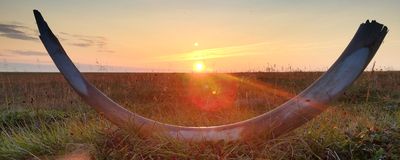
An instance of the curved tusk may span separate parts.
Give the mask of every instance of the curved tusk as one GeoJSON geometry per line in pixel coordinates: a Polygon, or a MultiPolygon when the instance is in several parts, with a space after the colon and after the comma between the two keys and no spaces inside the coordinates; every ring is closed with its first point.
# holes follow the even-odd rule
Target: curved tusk
{"type": "Polygon", "coordinates": [[[116,125],[127,130],[138,130],[140,134],[147,136],[153,135],[160,135],[184,140],[195,141],[199,141],[203,140],[210,141],[224,140],[229,141],[250,138],[259,135],[266,134],[273,138],[290,131],[298,127],[307,122],[322,112],[327,108],[326,104],[340,94],[357,79],[374,56],[388,31],[387,27],[374,21],[361,24],[355,35],[347,47],[342,54],[326,73],[298,95],[271,111],[250,119],[243,121],[226,125],[203,127],[187,127],[167,124],[152,120],[131,112],[122,107],[113,101],[87,81],[84,78],[67,55],[60,43],[48,26],[39,12],[34,9],[34,13],[40,33],[40,38],[49,54],[60,71],[68,82],[83,99],[88,104],[95,109],[98,113],[102,114],[110,121],[116,125]]]}

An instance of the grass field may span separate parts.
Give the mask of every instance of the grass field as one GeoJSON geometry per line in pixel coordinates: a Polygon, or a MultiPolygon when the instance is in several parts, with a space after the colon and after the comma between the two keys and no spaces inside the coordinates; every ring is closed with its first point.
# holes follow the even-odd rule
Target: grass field
{"type": "MultiPolygon", "coordinates": [[[[366,72],[337,100],[330,104],[330,108],[322,114],[305,125],[285,135],[273,140],[260,139],[242,142],[184,142],[162,138],[147,139],[117,128],[81,101],[59,73],[0,73],[0,159],[69,159],[73,158],[112,159],[273,159],[400,159],[400,72],[381,72],[366,72]]],[[[189,126],[203,126],[224,124],[243,120],[263,113],[272,109],[301,91],[322,74],[317,72],[292,72],[288,73],[246,73],[224,74],[135,73],[131,74],[107,73],[86,73],[87,79],[113,99],[130,110],[146,117],[168,123],[189,126]]]]}

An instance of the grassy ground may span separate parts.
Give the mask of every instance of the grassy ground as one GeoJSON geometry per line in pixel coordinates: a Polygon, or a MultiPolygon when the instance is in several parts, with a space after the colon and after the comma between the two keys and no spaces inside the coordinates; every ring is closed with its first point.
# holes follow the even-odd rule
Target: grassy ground
{"type": "MultiPolygon", "coordinates": [[[[200,143],[182,142],[163,138],[147,139],[119,129],[97,114],[80,100],[59,74],[39,73],[0,73],[0,159],[60,159],[82,158],[105,159],[267,159],[400,159],[400,72],[369,72],[364,75],[336,101],[332,103],[327,111],[305,125],[277,139],[271,140],[260,139],[243,142],[204,142],[200,143]]],[[[87,79],[113,99],[130,110],[150,118],[168,123],[190,126],[216,125],[240,121],[263,113],[272,109],[302,90],[315,80],[322,73],[297,72],[293,73],[248,73],[203,75],[189,74],[87,74],[87,79]]]]}

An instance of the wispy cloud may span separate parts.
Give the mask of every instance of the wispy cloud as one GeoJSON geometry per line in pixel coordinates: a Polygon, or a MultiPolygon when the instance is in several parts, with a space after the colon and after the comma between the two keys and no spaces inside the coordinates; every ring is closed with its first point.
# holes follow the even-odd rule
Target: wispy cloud
{"type": "Polygon", "coordinates": [[[83,48],[90,47],[96,47],[99,52],[102,52],[113,53],[113,50],[107,48],[107,44],[108,40],[104,37],[100,36],[92,36],[84,35],[72,34],[64,32],[60,32],[60,34],[63,38],[66,41],[70,41],[68,44],[79,47],[85,47],[83,48]]]}
{"type": "Polygon", "coordinates": [[[156,57],[153,60],[157,62],[182,61],[196,61],[201,60],[216,59],[234,57],[246,56],[264,54],[272,54],[276,55],[282,53],[298,53],[311,50],[318,50],[326,48],[337,48],[339,43],[332,41],[323,42],[303,43],[295,43],[288,41],[274,41],[272,42],[263,42],[248,44],[224,47],[196,50],[188,52],[156,57]]]}
{"type": "Polygon", "coordinates": [[[36,41],[39,39],[35,37],[34,37],[31,30],[27,27],[21,25],[11,24],[1,24],[0,22],[0,36],[3,37],[7,37],[7,38],[23,40],[36,41]]]}
{"type": "Polygon", "coordinates": [[[17,55],[30,56],[41,56],[48,55],[44,52],[39,51],[25,50],[9,50],[7,51],[11,54],[17,55]]]}
{"type": "Polygon", "coordinates": [[[4,50],[0,52],[0,57],[6,57],[23,56],[44,56],[48,54],[46,53],[41,51],[29,50],[4,50]]]}
{"type": "MultiPolygon", "coordinates": [[[[99,36],[84,35],[74,34],[63,32],[58,32],[60,33],[56,35],[61,41],[66,42],[67,45],[70,45],[78,47],[86,48],[90,47],[94,48],[99,52],[107,53],[111,53],[115,52],[107,47],[108,41],[105,37],[99,36]]],[[[0,36],[12,39],[24,40],[31,41],[35,41],[39,42],[39,38],[37,38],[38,33],[37,33],[36,29],[31,28],[19,23],[14,23],[8,24],[4,23],[0,23],[0,36]]]]}
{"type": "Polygon", "coordinates": [[[202,60],[211,59],[224,58],[231,57],[244,56],[258,54],[262,54],[261,49],[266,47],[270,43],[264,42],[259,43],[249,44],[244,45],[232,46],[216,48],[212,48],[199,50],[195,50],[190,52],[174,54],[166,56],[161,56],[154,59],[157,61],[185,61],[202,60]]]}

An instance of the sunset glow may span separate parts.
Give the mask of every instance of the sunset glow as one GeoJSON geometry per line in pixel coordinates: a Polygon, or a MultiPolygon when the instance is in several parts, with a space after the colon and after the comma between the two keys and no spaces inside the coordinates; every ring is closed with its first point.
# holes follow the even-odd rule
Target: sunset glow
{"type": "Polygon", "coordinates": [[[349,1],[293,0],[253,0],[249,1],[229,0],[186,1],[178,0],[120,0],[116,1],[60,0],[0,0],[0,114],[3,120],[0,125],[0,159],[229,159],[395,159],[399,157],[400,139],[398,135],[400,115],[399,99],[400,91],[400,0],[353,0],[349,1]]]}
{"type": "MultiPolygon", "coordinates": [[[[175,72],[209,71],[209,67],[204,66],[197,70],[191,67],[195,61],[204,61],[212,65],[212,69],[219,72],[264,71],[272,65],[274,70],[283,71],[294,69],[300,69],[306,71],[325,71],[343,50],[358,25],[368,19],[374,19],[389,26],[392,32],[400,31],[399,10],[394,6],[399,6],[400,1],[359,3],[352,1],[331,2],[313,1],[302,2],[298,1],[256,1],[252,2],[242,1],[178,1],[172,0],[167,2],[161,1],[154,2],[121,0],[118,4],[106,1],[96,2],[89,1],[79,2],[80,7],[74,7],[63,1],[38,3],[26,1],[3,0],[0,6],[0,51],[0,69],[4,71],[58,71],[40,42],[34,20],[32,16],[32,9],[40,9],[44,14],[49,16],[48,21],[56,30],[54,31],[64,48],[82,71],[175,72]],[[75,12],[66,12],[72,8],[75,12]],[[355,8],[354,3],[360,6],[355,8]]],[[[390,34],[374,59],[379,69],[400,69],[400,54],[397,54],[400,49],[400,34],[390,34]]]]}
{"type": "Polygon", "coordinates": [[[193,67],[194,71],[197,72],[204,72],[205,71],[205,67],[203,63],[201,62],[196,62],[193,67]]]}

